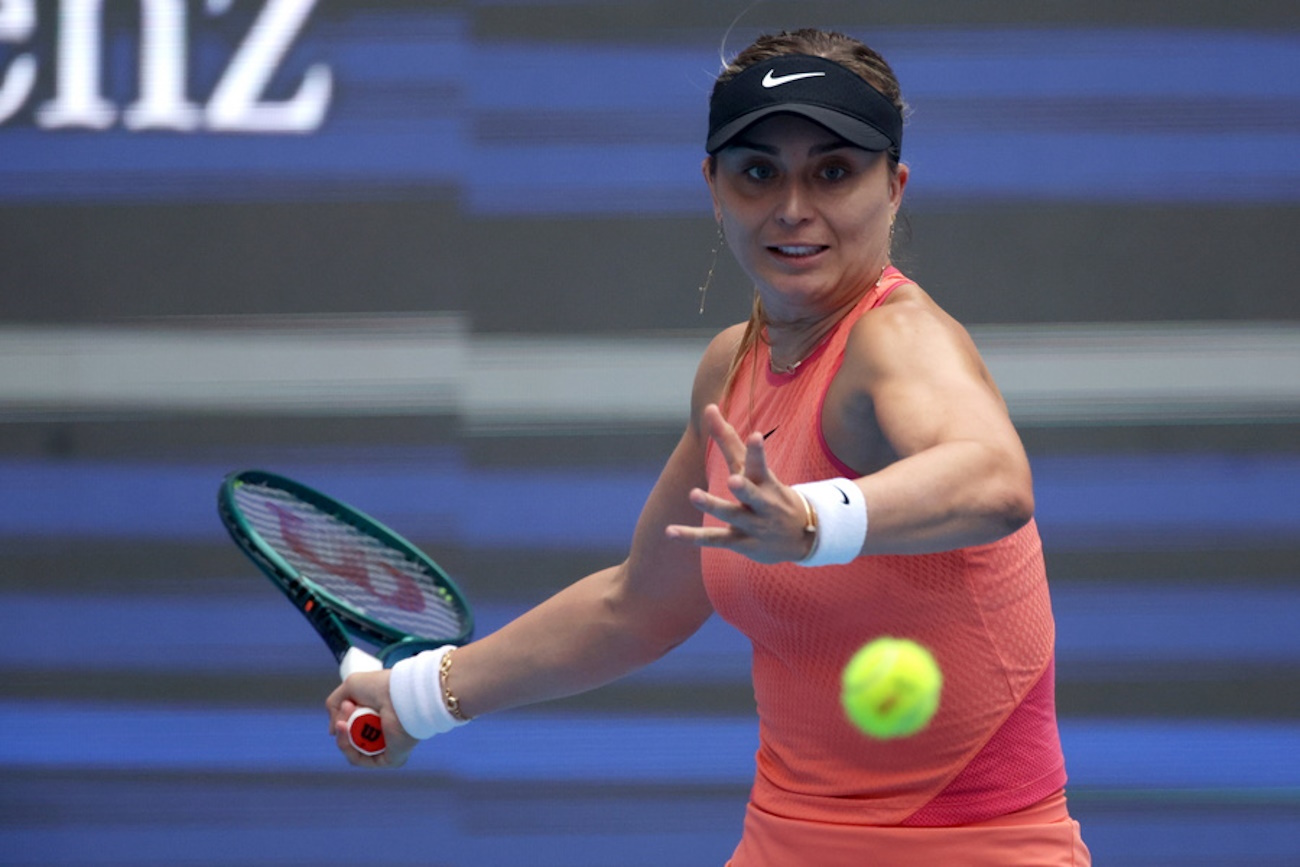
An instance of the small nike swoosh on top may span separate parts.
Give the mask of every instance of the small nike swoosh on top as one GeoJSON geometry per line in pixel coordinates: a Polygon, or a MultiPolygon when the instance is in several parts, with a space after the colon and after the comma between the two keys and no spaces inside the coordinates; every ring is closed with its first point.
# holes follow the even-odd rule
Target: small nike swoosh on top
{"type": "Polygon", "coordinates": [[[761,83],[764,88],[773,88],[797,80],[814,77],[823,77],[827,74],[824,72],[810,72],[796,73],[779,76],[775,76],[772,70],[769,69],[761,83]]]}

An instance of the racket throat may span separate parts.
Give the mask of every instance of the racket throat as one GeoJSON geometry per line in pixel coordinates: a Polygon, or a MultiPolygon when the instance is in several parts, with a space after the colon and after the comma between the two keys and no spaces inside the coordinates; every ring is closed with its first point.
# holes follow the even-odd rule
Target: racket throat
{"type": "Polygon", "coordinates": [[[339,669],[341,680],[345,681],[354,673],[378,671],[383,670],[383,664],[378,658],[358,647],[354,646],[348,649],[341,660],[339,669]]]}

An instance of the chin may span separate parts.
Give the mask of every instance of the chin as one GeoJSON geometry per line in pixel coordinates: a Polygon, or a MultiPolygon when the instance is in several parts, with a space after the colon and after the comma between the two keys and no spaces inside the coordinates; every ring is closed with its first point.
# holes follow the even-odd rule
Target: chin
{"type": "Polygon", "coordinates": [[[790,305],[801,306],[812,306],[828,299],[834,294],[834,290],[822,283],[813,284],[805,282],[775,281],[767,283],[768,290],[764,296],[790,305]]]}

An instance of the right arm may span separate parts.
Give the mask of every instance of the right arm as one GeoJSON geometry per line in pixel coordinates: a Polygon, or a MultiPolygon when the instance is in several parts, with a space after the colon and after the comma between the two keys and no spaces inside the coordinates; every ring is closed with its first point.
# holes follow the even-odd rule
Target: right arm
{"type": "MultiPolygon", "coordinates": [[[[705,456],[709,434],[703,421],[704,407],[720,399],[726,371],[740,332],[730,328],[712,341],[700,364],[693,387],[691,420],[651,492],[640,516],[627,559],[620,564],[588,575],[524,614],[501,629],[456,651],[450,684],[465,714],[472,716],[576,694],[599,687],[656,660],[697,631],[713,612],[703,586],[699,548],[665,536],[667,525],[700,523],[701,516],[688,497],[692,489],[706,486],[705,456]]],[[[387,729],[397,723],[387,700],[387,671],[353,677],[331,695],[328,703],[335,727],[349,705],[376,699],[387,729]]],[[[599,503],[564,504],[577,522],[586,508],[599,508],[599,503]]],[[[353,763],[364,764],[369,761],[345,749],[353,763]]]]}
{"type": "MultiPolygon", "coordinates": [[[[703,408],[718,399],[737,334],[730,329],[712,341],[698,368],[693,390],[691,420],[655,484],[639,517],[628,558],[618,565],[594,573],[568,587],[492,635],[456,651],[454,688],[467,714],[475,715],[580,693],[605,684],[658,659],[698,630],[713,612],[702,581],[699,549],[665,537],[664,527],[702,519],[688,498],[692,488],[705,487],[705,452],[709,435],[702,421],[703,408]]],[[[569,506],[575,520],[581,520],[581,507],[569,506]]]]}

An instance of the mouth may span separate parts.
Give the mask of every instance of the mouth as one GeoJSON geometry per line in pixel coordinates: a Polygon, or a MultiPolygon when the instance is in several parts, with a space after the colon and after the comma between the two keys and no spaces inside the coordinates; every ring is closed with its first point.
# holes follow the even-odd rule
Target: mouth
{"type": "Polygon", "coordinates": [[[828,249],[825,245],[774,245],[767,247],[769,251],[784,258],[797,260],[810,258],[828,249]]]}

